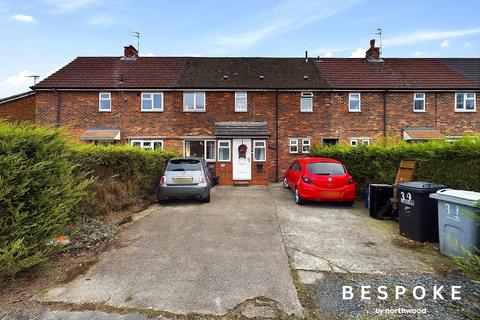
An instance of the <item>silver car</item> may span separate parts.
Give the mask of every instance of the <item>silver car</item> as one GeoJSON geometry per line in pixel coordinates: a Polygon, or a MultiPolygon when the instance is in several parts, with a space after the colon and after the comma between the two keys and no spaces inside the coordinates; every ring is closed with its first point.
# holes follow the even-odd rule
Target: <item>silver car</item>
{"type": "Polygon", "coordinates": [[[159,203],[164,203],[170,199],[181,199],[194,198],[199,199],[203,202],[210,202],[210,197],[211,181],[206,161],[202,158],[173,158],[168,161],[164,174],[161,179],[157,191],[157,198],[159,203]]]}

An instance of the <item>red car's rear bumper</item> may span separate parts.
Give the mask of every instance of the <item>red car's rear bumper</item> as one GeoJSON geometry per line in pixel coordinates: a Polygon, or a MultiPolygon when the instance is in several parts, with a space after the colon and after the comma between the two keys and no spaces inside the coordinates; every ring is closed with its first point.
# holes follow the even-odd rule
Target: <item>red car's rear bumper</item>
{"type": "Polygon", "coordinates": [[[356,197],[356,183],[351,184],[338,188],[329,188],[319,187],[305,183],[299,183],[298,190],[301,198],[312,201],[337,201],[341,202],[354,201],[356,197]]]}

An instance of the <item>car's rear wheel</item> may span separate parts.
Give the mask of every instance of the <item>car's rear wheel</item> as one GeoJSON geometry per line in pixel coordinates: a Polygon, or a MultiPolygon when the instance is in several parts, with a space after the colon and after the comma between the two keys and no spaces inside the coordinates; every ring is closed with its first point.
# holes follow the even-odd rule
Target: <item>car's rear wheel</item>
{"type": "Polygon", "coordinates": [[[210,192],[207,197],[203,198],[201,198],[201,202],[204,203],[210,203],[211,201],[210,192]]]}
{"type": "Polygon", "coordinates": [[[353,206],[354,205],[354,201],[348,201],[343,203],[347,206],[353,206]]]}
{"type": "Polygon", "coordinates": [[[299,205],[305,204],[303,203],[306,202],[302,199],[300,195],[297,187],[295,187],[295,192],[294,190],[295,196],[295,203],[299,205]]]}
{"type": "Polygon", "coordinates": [[[167,203],[167,199],[158,197],[157,200],[158,204],[163,204],[167,203]]]}
{"type": "Polygon", "coordinates": [[[287,179],[285,176],[282,181],[282,184],[285,189],[289,189],[289,185],[288,184],[287,179]]]}

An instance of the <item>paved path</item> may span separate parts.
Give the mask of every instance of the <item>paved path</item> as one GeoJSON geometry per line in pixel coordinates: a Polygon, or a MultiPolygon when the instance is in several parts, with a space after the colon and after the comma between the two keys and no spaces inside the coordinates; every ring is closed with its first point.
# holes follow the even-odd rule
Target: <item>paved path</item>
{"type": "Polygon", "coordinates": [[[148,216],[130,226],[121,236],[127,246],[102,254],[99,262],[86,273],[65,286],[52,289],[43,296],[44,300],[74,303],[94,303],[117,307],[148,309],[180,314],[188,313],[222,315],[249,299],[260,297],[275,301],[278,308],[289,314],[301,315],[302,311],[291,277],[288,260],[282,240],[273,200],[267,187],[217,187],[212,190],[212,202],[208,204],[199,204],[195,202],[180,202],[149,208],[148,216]]]}

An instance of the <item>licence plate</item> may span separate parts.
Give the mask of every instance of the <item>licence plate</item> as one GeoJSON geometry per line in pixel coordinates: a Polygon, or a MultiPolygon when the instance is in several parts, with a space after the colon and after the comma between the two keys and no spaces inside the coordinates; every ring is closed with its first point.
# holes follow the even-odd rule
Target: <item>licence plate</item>
{"type": "Polygon", "coordinates": [[[192,183],[193,179],[194,178],[188,177],[182,177],[178,178],[174,178],[173,181],[175,183],[181,184],[185,184],[192,183]]]}
{"type": "Polygon", "coordinates": [[[330,197],[336,197],[340,196],[340,192],[338,191],[323,191],[322,194],[323,196],[330,197]]]}

